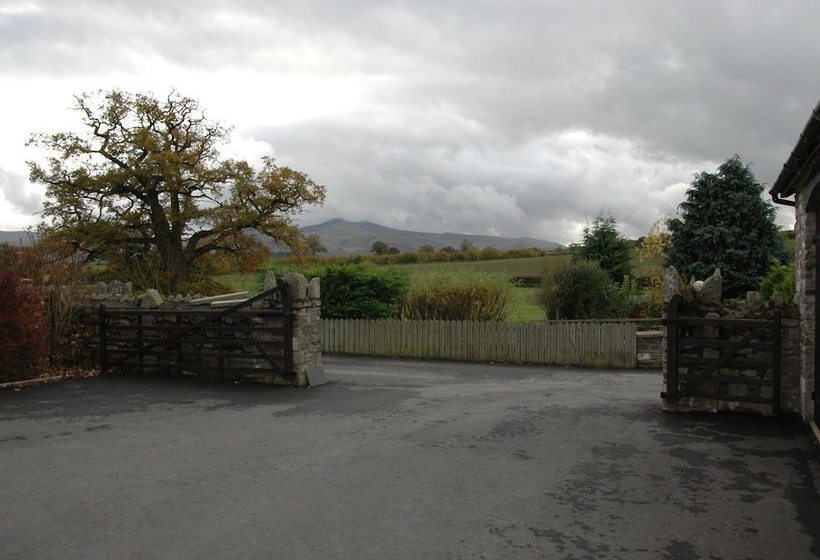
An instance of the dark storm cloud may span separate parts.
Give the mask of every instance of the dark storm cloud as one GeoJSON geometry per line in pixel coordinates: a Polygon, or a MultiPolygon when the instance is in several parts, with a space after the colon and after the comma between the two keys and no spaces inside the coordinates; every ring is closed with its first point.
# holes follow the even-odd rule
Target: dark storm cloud
{"type": "MultiPolygon", "coordinates": [[[[610,209],[628,234],[637,236],[678,203],[692,175],[738,152],[763,181],[772,183],[820,93],[820,74],[815,69],[820,38],[809,22],[820,21],[820,3],[813,1],[720,1],[458,2],[208,1],[204,2],[54,1],[0,3],[0,72],[9,75],[94,75],[105,70],[150,75],[152,62],[210,73],[230,68],[255,75],[346,76],[363,87],[363,105],[340,114],[282,125],[266,121],[266,106],[248,108],[253,116],[237,124],[236,133],[271,143],[281,160],[305,169],[330,187],[326,208],[310,213],[309,219],[339,216],[406,227],[549,236],[564,242],[601,209],[610,209]]],[[[240,94],[246,83],[213,84],[240,94]]],[[[276,105],[278,92],[272,90],[269,104],[276,105]]]]}

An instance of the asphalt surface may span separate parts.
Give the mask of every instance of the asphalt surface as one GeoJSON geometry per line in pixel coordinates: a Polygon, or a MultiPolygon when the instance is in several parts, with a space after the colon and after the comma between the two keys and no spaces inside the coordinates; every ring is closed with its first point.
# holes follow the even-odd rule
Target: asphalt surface
{"type": "Polygon", "coordinates": [[[466,559],[544,558],[555,559],[804,559],[820,557],[820,453],[800,421],[733,415],[671,415],[660,412],[660,373],[331,358],[324,363],[331,384],[308,390],[178,379],[105,378],[66,382],[0,393],[0,559],[231,559],[235,558],[466,559]]]}

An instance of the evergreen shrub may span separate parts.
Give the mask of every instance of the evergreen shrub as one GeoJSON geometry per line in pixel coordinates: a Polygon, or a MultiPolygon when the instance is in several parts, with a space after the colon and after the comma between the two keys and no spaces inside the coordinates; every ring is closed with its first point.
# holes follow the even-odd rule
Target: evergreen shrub
{"type": "Polygon", "coordinates": [[[327,318],[342,319],[379,319],[397,317],[400,312],[400,302],[407,289],[407,278],[405,274],[390,268],[382,268],[360,265],[341,265],[313,271],[315,273],[309,276],[319,276],[321,280],[322,300],[322,316],[327,318]]]}

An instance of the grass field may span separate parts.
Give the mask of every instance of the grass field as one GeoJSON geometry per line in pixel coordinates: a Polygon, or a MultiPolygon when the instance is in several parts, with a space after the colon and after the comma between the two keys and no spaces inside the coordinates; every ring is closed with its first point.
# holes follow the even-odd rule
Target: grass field
{"type": "Polygon", "coordinates": [[[535,302],[541,288],[532,288],[516,287],[512,289],[510,301],[508,305],[508,314],[506,320],[508,322],[518,322],[541,321],[545,320],[546,316],[544,310],[535,302]]]}
{"type": "MultiPolygon", "coordinates": [[[[506,321],[511,322],[523,322],[545,320],[544,310],[535,302],[540,288],[513,287],[511,292],[510,301],[508,305],[508,315],[506,321]]],[[[234,273],[215,276],[214,280],[224,285],[229,291],[247,291],[254,294],[262,290],[264,273],[258,273],[234,273]]],[[[480,263],[448,263],[452,264],[482,264],[480,263]]],[[[412,265],[403,265],[402,269],[410,267],[412,265]]],[[[421,269],[422,272],[430,269],[421,269]]],[[[524,270],[523,266],[518,269],[524,270]]]]}
{"type": "Polygon", "coordinates": [[[250,293],[256,293],[261,291],[264,283],[264,273],[260,272],[250,273],[243,273],[239,272],[227,274],[216,275],[212,278],[217,282],[229,288],[231,292],[246,291],[250,293]]]}
{"type": "MultiPolygon", "coordinates": [[[[411,275],[429,272],[449,271],[470,273],[475,272],[505,273],[512,277],[540,277],[547,268],[569,260],[570,256],[566,254],[515,259],[506,259],[482,261],[462,261],[396,265],[391,267],[407,272],[411,275]]],[[[546,319],[544,310],[535,302],[540,289],[535,287],[514,287],[511,292],[506,321],[511,322],[518,322],[541,321],[546,319]]]]}
{"type": "Polygon", "coordinates": [[[567,253],[540,257],[534,257],[514,259],[505,259],[481,261],[466,261],[436,262],[413,264],[389,265],[393,268],[406,271],[412,274],[416,272],[435,271],[492,272],[502,272],[514,277],[521,276],[541,276],[548,266],[553,266],[559,263],[568,261],[570,257],[567,253]]]}
{"type": "MultiPolygon", "coordinates": [[[[385,265],[412,275],[439,271],[504,273],[512,277],[540,277],[550,268],[567,262],[572,258],[567,252],[539,257],[477,261],[432,262],[428,263],[385,265]]],[[[506,320],[512,322],[541,321],[546,318],[543,310],[536,302],[540,288],[530,287],[513,287],[506,320]]],[[[257,292],[262,289],[264,272],[256,273],[235,273],[215,276],[214,279],[232,291],[242,291],[257,292]]],[[[631,249],[631,261],[634,278],[644,276],[646,266],[637,259],[637,251],[631,249]]],[[[780,232],[781,236],[788,252],[793,256],[794,248],[793,232],[780,232]]]]}

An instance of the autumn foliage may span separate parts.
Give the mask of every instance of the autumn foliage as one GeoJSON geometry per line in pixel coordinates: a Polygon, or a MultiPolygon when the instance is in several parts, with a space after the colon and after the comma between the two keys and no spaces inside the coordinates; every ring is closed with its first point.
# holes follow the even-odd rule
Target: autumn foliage
{"type": "Polygon", "coordinates": [[[35,374],[45,362],[47,350],[47,331],[43,304],[34,288],[27,281],[8,269],[3,268],[0,272],[0,299],[3,303],[0,307],[0,383],[28,378],[35,374]]]}
{"type": "Polygon", "coordinates": [[[0,354],[0,382],[4,382],[37,377],[48,371],[50,375],[70,373],[65,370],[76,358],[80,348],[81,333],[75,332],[69,303],[70,295],[78,286],[81,269],[70,257],[70,249],[59,245],[40,242],[33,246],[19,247],[0,244],[0,354]]]}
{"type": "Polygon", "coordinates": [[[114,91],[76,96],[74,105],[81,119],[80,131],[33,135],[30,144],[43,148],[47,156],[46,163],[30,161],[31,181],[46,186],[41,238],[72,245],[75,252],[90,262],[138,263],[140,268],[155,275],[154,286],[170,294],[190,289],[191,280],[204,269],[201,262],[211,256],[239,255],[242,267],[257,260],[258,244],[247,239],[249,229],[289,247],[301,244],[301,234],[293,219],[307,205],[323,203],[326,189],[303,172],[277,164],[272,157],[264,157],[256,164],[224,157],[221,153],[229,141],[229,129],[207,118],[196,100],[173,93],[163,99],[148,95],[114,91]]]}

